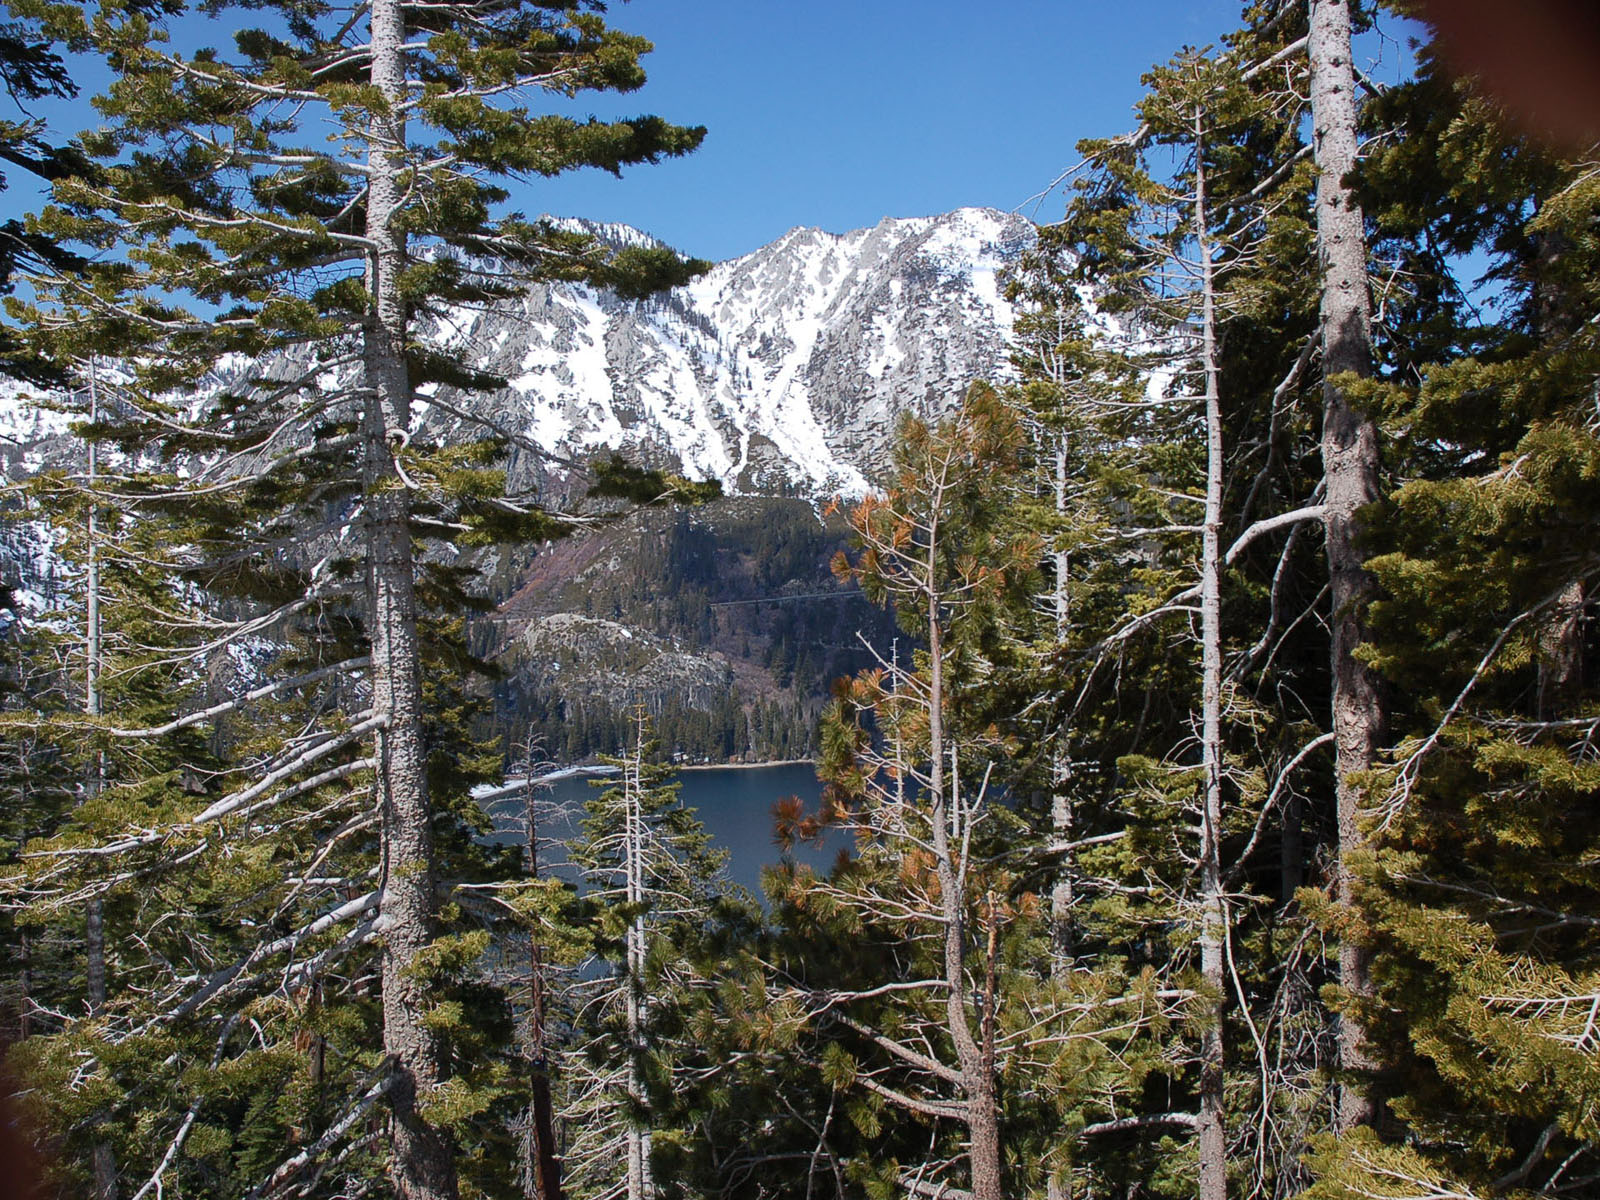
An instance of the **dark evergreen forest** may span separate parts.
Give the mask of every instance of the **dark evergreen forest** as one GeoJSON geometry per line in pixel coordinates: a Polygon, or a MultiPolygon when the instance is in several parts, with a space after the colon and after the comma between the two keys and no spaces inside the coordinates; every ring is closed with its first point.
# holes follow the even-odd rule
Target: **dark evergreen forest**
{"type": "Polygon", "coordinates": [[[0,227],[7,293],[0,368],[72,414],[75,460],[6,482],[4,541],[47,563],[48,588],[7,578],[0,650],[0,1009],[15,1126],[37,1150],[40,1198],[505,1198],[1581,1200],[1600,1195],[1600,634],[1600,165],[1595,146],[1553,141],[1452,59],[1412,0],[1253,0],[1225,40],[1152,66],[1131,126],[1082,143],[1033,247],[1002,283],[1018,310],[1014,380],[973,380],[943,416],[903,420],[875,492],[819,513],[798,497],[722,497],[718,485],[610,457],[575,465],[498,422],[448,445],[413,437],[414,411],[503,386],[430,345],[430,320],[555,280],[642,299],[695,278],[708,264],[511,212],[512,181],[587,167],[615,172],[694,152],[706,131],[649,115],[613,122],[552,115],[541,98],[639,90],[648,46],[592,0],[7,2],[0,79],[18,101],[63,94],[104,69],[103,130],[76,141],[36,123],[0,123],[4,161],[51,184],[38,213],[0,227]],[[785,844],[845,830],[854,848],[825,873],[786,860],[766,874],[766,906],[735,888],[670,777],[673,759],[811,757],[827,786],[819,809],[773,797],[785,844]],[[611,767],[566,853],[584,887],[550,874],[538,787],[526,789],[526,844],[492,845],[476,792],[594,755],[611,767]],[[1360,73],[1361,45],[1415,17],[1414,70],[1385,86],[1360,73]],[[507,486],[510,456],[534,456],[570,503],[507,486]]]}
{"type": "Polygon", "coordinates": [[[739,495],[688,508],[648,509],[628,514],[588,539],[556,545],[532,564],[518,589],[480,633],[481,653],[492,657],[506,676],[497,686],[494,726],[518,742],[531,739],[562,763],[580,762],[628,744],[632,709],[642,703],[668,756],[698,762],[774,761],[815,756],[817,724],[834,680],[872,666],[876,655],[893,656],[898,635],[891,615],[830,574],[831,559],[848,545],[848,526],[840,515],[825,519],[806,501],[739,495]],[[558,614],[577,614],[620,625],[633,635],[620,641],[615,629],[560,620],[558,614]]]}

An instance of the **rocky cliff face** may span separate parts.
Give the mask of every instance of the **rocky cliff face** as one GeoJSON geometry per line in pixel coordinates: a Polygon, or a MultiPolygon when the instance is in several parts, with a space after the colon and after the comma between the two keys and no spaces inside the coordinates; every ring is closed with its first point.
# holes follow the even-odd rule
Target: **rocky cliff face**
{"type": "MultiPolygon", "coordinates": [[[[508,387],[490,394],[437,393],[450,407],[484,415],[559,455],[581,458],[613,447],[651,465],[669,465],[697,478],[719,478],[730,493],[861,494],[879,473],[901,412],[938,413],[955,404],[971,379],[1004,377],[1014,313],[996,283],[996,272],[1028,245],[1032,227],[1023,219],[989,210],[965,209],[937,217],[891,220],[843,235],[799,228],[748,256],[720,264],[693,284],[646,302],[630,302],[570,284],[534,287],[517,300],[485,310],[457,309],[438,316],[429,333],[439,347],[461,355],[474,367],[508,380],[508,387]]],[[[423,407],[419,436],[464,437],[470,432],[462,418],[423,407]]],[[[514,483],[543,473],[529,455],[512,460],[514,483]]],[[[636,240],[634,230],[606,229],[607,236],[636,240]]]]}

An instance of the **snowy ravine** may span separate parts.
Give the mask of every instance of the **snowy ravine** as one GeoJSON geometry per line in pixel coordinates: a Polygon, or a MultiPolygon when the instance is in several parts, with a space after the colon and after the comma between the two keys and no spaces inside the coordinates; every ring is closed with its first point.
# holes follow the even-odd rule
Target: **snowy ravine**
{"type": "MultiPolygon", "coordinates": [[[[1031,244],[1034,227],[1020,216],[967,207],[939,216],[883,220],[872,228],[837,234],[802,227],[746,256],[717,265],[692,284],[639,303],[575,284],[540,285],[490,307],[460,307],[422,320],[422,340],[509,384],[495,393],[440,390],[436,398],[451,409],[480,416],[560,457],[583,460],[612,448],[649,465],[673,467],[694,478],[717,478],[729,493],[795,494],[816,498],[861,494],[883,470],[900,413],[931,415],[950,411],[973,379],[1006,379],[1014,313],[997,283],[997,272],[1031,244]]],[[[68,466],[82,451],[67,434],[66,416],[38,406],[38,388],[0,379],[0,468],[12,482],[48,466],[68,466]]],[[[454,441],[482,437],[484,426],[428,404],[433,385],[425,385],[413,439],[454,441]]],[[[510,465],[513,486],[544,481],[546,466],[514,449],[510,465]]],[[[613,242],[650,243],[648,235],[627,227],[570,222],[613,242]]],[[[249,366],[233,361],[218,367],[218,383],[249,366]]]]}
{"type": "MultiPolygon", "coordinates": [[[[429,341],[510,384],[495,393],[438,393],[448,406],[485,416],[552,452],[581,459],[608,448],[698,478],[718,478],[731,493],[859,494],[882,469],[900,412],[929,414],[950,410],[972,380],[1006,378],[1013,313],[995,278],[1032,240],[1032,226],[1020,217],[970,207],[935,217],[884,220],[874,227],[840,235],[800,228],[749,255],[718,265],[693,284],[644,302],[627,302],[589,288],[562,284],[534,287],[514,302],[449,312],[433,320],[429,341]]],[[[423,404],[414,438],[452,440],[472,435],[463,419],[423,404]]],[[[525,455],[513,455],[513,479],[520,482],[541,472],[525,455]]],[[[645,236],[624,227],[591,227],[608,238],[632,241],[645,236]]]]}

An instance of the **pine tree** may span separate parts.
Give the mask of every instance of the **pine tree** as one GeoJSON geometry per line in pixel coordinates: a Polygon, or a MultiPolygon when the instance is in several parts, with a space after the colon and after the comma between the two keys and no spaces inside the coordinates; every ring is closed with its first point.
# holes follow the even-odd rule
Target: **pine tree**
{"type": "MultiPolygon", "coordinates": [[[[1299,698],[1326,688],[1326,659],[1306,621],[1321,600],[1305,531],[1324,515],[1308,379],[1316,331],[1308,199],[1313,181],[1299,132],[1304,102],[1284,83],[1303,78],[1305,35],[1289,6],[1262,6],[1218,54],[1189,52],[1148,74],[1138,131],[1085,144],[1086,165],[1063,221],[1042,231],[1043,254],[1019,286],[1046,314],[1068,288],[1090,285],[1098,308],[1087,350],[1061,340],[1090,386],[1046,391],[1071,397],[1094,434],[1081,438],[1080,497],[1059,538],[1074,549],[1066,595],[1081,595],[1076,621],[1056,622],[1052,667],[1059,698],[1044,733],[1073,743],[1075,843],[1104,836],[1144,878],[1136,881],[1192,934],[1164,939],[1164,971],[1177,972],[1195,950],[1201,985],[1192,1006],[1197,1114],[1180,1103],[1130,1116],[1125,1131],[1206,1127],[1201,1168],[1208,1194],[1220,1194],[1233,1163],[1224,1143],[1249,1145],[1249,1189],[1292,1188],[1305,1135],[1316,1128],[1323,1017],[1312,1001],[1320,970],[1290,903],[1314,848],[1304,845],[1298,796],[1308,789],[1306,766],[1331,739],[1299,698]],[[1130,396],[1094,358],[1118,355],[1153,379],[1145,397],[1130,396]],[[1188,854],[1174,858],[1174,826],[1198,825],[1188,854]],[[1210,1029],[1240,1051],[1221,1059],[1210,1029]],[[1261,851],[1277,850],[1281,870],[1268,870],[1261,851]],[[1282,962],[1273,947],[1282,941],[1296,947],[1282,962]],[[1217,1136],[1224,1119],[1237,1122],[1229,1139],[1217,1136]]],[[[1079,907],[1110,883],[1075,869],[1079,907]]],[[[1047,383],[1049,360],[1040,355],[1023,368],[1047,383]]],[[[1090,1150],[1102,1171],[1114,1158],[1090,1150]]]]}
{"type": "Polygon", "coordinates": [[[1416,281],[1395,312],[1393,336],[1413,355],[1414,374],[1360,390],[1367,407],[1385,417],[1406,478],[1371,516],[1370,567],[1380,590],[1372,609],[1370,662],[1392,686],[1394,743],[1369,777],[1368,851],[1356,859],[1358,898],[1374,932],[1373,996],[1355,1009],[1366,1022],[1387,1097],[1388,1119],[1358,1137],[1320,1148],[1318,1194],[1575,1196],[1594,1186],[1595,1062],[1590,1024],[1596,965],[1590,927],[1595,782],[1592,748],[1594,388],[1600,363],[1593,334],[1596,194],[1592,166],[1519,138],[1470,81],[1451,78],[1428,47],[1417,78],[1378,102],[1397,134],[1357,175],[1384,254],[1406,261],[1416,281]],[[1446,258],[1472,249],[1490,256],[1499,310],[1476,314],[1446,258]]]}
{"type": "MultiPolygon", "coordinates": [[[[338,1152],[338,1187],[377,1182],[366,1115],[383,1094],[381,1032],[372,998],[376,849],[366,776],[371,762],[347,751],[275,794],[257,788],[251,805],[205,821],[189,817],[238,775],[251,778],[278,754],[279,730],[301,731],[346,683],[327,667],[301,672],[294,699],[257,697],[246,727],[234,703],[206,704],[182,643],[171,644],[171,622],[210,623],[184,584],[155,568],[170,530],[147,518],[123,524],[104,561],[106,718],[32,716],[62,744],[81,747],[101,786],[47,841],[37,841],[7,890],[27,903],[22,918],[44,937],[81,938],[83,900],[101,900],[106,933],[106,1001],[89,1019],[45,1022],[17,1052],[40,1097],[52,1097],[41,1127],[98,1131],[134,1190],[197,1185],[222,1196],[296,1185],[314,1191],[330,1164],[316,1157],[327,1127],[355,1134],[338,1152]],[[74,1088],[88,1054],[100,1065],[92,1088],[74,1088]],[[174,703],[193,710],[170,720],[174,703]]],[[[464,1176],[477,1187],[503,1170],[492,1136],[516,1102],[503,1077],[504,999],[484,987],[476,965],[486,943],[472,889],[512,866],[468,836],[485,830],[464,789],[499,775],[499,757],[466,734],[472,716],[454,683],[471,663],[448,648],[460,630],[428,629],[429,773],[440,807],[440,858],[461,910],[426,962],[440,1028],[450,1031],[460,1077],[450,1103],[471,1102],[455,1119],[464,1176]]],[[[59,1015],[81,1011],[85,980],[76,973],[53,987],[46,1006],[59,1015]]],[[[286,631],[285,657],[328,651],[327,638],[286,631]]],[[[66,1159],[61,1184],[72,1195],[74,1158],[66,1159]]]]}
{"type": "MultiPolygon", "coordinates": [[[[1379,487],[1378,432],[1374,419],[1351,403],[1348,382],[1371,377],[1374,368],[1364,212],[1348,179],[1358,160],[1358,125],[1349,0],[1311,0],[1307,43],[1314,156],[1317,168],[1317,246],[1322,269],[1321,308],[1324,408],[1322,435],[1326,553],[1330,578],[1333,742],[1339,849],[1337,892],[1341,905],[1354,903],[1354,887],[1349,862],[1362,851],[1360,775],[1371,768],[1384,733],[1383,704],[1373,673],[1360,656],[1366,607],[1373,595],[1373,583],[1362,562],[1359,510],[1377,500],[1379,487]]],[[[1348,1011],[1340,1021],[1340,1126],[1345,1129],[1372,1122],[1378,1109],[1362,1078],[1373,1066],[1359,1019],[1348,1011]]],[[[1340,941],[1340,983],[1356,999],[1370,993],[1368,950],[1356,933],[1340,941]]]]}
{"type": "MultiPolygon", "coordinates": [[[[249,748],[260,776],[130,839],[138,853],[163,854],[208,829],[227,829],[245,845],[277,844],[295,823],[253,815],[370,770],[379,820],[375,888],[339,904],[337,876],[318,877],[324,911],[297,933],[259,939],[240,961],[301,950],[301,939],[338,928],[342,950],[379,938],[383,1060],[374,1078],[310,1146],[267,1173],[267,1188],[320,1171],[376,1101],[389,1108],[387,1171],[401,1196],[457,1195],[461,1134],[488,1102],[458,1059],[475,1043],[461,1004],[443,998],[440,987],[471,974],[475,937],[445,931],[457,918],[440,842],[461,812],[430,780],[434,741],[423,675],[430,604],[456,601],[460,589],[425,562],[415,538],[486,542],[561,529],[535,506],[504,498],[493,446],[425,446],[414,411],[419,402],[450,407],[451,389],[492,386],[429,345],[429,315],[445,304],[488,301],[535,279],[581,279],[632,294],[684,278],[694,267],[659,249],[614,250],[579,232],[494,212],[506,197],[494,178],[590,165],[612,170],[693,149],[702,134],[648,117],[612,124],[530,114],[518,93],[638,88],[646,42],[609,30],[587,4],[412,7],[386,0],[353,9],[285,9],[265,28],[238,28],[232,49],[175,50],[161,19],[138,11],[38,4],[45,26],[110,55],[118,73],[101,106],[112,125],[88,142],[101,167],[56,181],[56,201],[33,226],[43,234],[121,250],[83,272],[40,281],[41,306],[21,306],[37,345],[63,363],[91,348],[122,356],[130,378],[120,419],[101,433],[139,455],[145,473],[117,481],[127,503],[184,514],[171,568],[214,597],[212,629],[199,628],[188,670],[197,677],[217,654],[250,660],[246,671],[288,674],[268,695],[307,698],[306,726],[249,748]],[[149,471],[157,456],[185,456],[185,471],[149,471]]],[[[661,482],[612,468],[599,483],[614,493],[661,482]]],[[[207,719],[245,710],[258,699],[244,690],[207,719]]]]}
{"type": "Polygon", "coordinates": [[[595,780],[604,790],[587,804],[582,836],[569,849],[587,887],[594,954],[609,969],[580,987],[579,1044],[567,1053],[562,1073],[567,1096],[563,1117],[576,1134],[565,1155],[568,1185],[576,1196],[603,1195],[619,1189],[631,1200],[678,1193],[677,1172],[658,1175],[658,1165],[681,1156],[689,1085],[682,1073],[708,1068],[703,1028],[696,1037],[697,1014],[707,1003],[717,925],[739,919],[740,903],[718,883],[727,853],[715,850],[693,810],[682,806],[671,767],[662,763],[643,708],[634,713],[630,744],[623,755],[601,759],[618,770],[617,780],[595,780]]]}
{"type": "Polygon", "coordinates": [[[852,1120],[877,1127],[886,1108],[918,1121],[953,1122],[963,1133],[934,1143],[942,1153],[917,1164],[861,1163],[864,1185],[933,1195],[964,1175],[971,1195],[992,1200],[1005,1194],[1008,1157],[1002,1127],[1002,1078],[1014,1053],[1002,1026],[1002,951],[1016,903],[1003,862],[987,859],[1005,823],[989,784],[1005,748],[983,722],[986,646],[1003,625],[1007,600],[1037,559],[1034,543],[1008,537],[1001,500],[1022,445],[1019,424],[991,388],[974,386],[958,415],[934,427],[907,418],[897,441],[895,482],[885,496],[865,499],[851,515],[861,554],[853,564],[841,557],[835,570],[859,579],[871,597],[893,602],[899,620],[927,646],[914,659],[858,676],[825,717],[819,772],[832,784],[829,821],[857,831],[859,856],[823,881],[801,873],[793,879],[789,903],[804,928],[816,922],[854,940],[904,946],[886,958],[899,969],[887,979],[869,976],[849,990],[828,986],[831,971],[822,963],[795,981],[834,1040],[821,1059],[823,1078],[838,1090],[865,1092],[852,1120]]]}

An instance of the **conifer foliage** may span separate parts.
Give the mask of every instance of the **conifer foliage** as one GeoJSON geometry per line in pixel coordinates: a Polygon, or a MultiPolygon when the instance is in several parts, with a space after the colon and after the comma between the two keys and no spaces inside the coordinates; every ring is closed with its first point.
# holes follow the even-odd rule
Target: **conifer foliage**
{"type": "Polygon", "coordinates": [[[1488,256],[1501,289],[1497,315],[1479,322],[1451,282],[1409,304],[1397,331],[1407,346],[1428,346],[1436,360],[1369,394],[1402,448],[1409,474],[1374,516],[1370,568],[1381,590],[1372,610],[1372,664],[1392,686],[1397,727],[1370,783],[1370,850],[1357,861],[1357,885],[1375,934],[1374,995],[1359,1008],[1373,1037],[1393,1123],[1319,1154],[1320,1194],[1508,1195],[1548,1197],[1586,1194],[1596,1183],[1593,885],[1595,811],[1593,554],[1596,354],[1595,225],[1600,206],[1591,155],[1563,155],[1529,140],[1467,80],[1454,79],[1428,54],[1416,79],[1383,98],[1383,115],[1404,132],[1361,173],[1381,247],[1418,265],[1472,249],[1488,256]]]}
{"type": "MultiPolygon", "coordinates": [[[[198,1020],[214,1045],[209,1072],[224,1079],[252,1042],[233,1036],[273,978],[302,1020],[325,1007],[350,1037],[334,1081],[317,1066],[319,1104],[296,1121],[288,1152],[264,1139],[251,1152],[205,1141],[229,1165],[219,1195],[344,1188],[373,1148],[395,1195],[440,1198],[497,1185],[472,1165],[487,1144],[468,1130],[504,1100],[494,1056],[493,1000],[473,977],[487,942],[455,885],[492,866],[466,836],[476,820],[463,791],[485,765],[453,739],[467,726],[428,664],[472,670],[442,614],[461,611],[460,572],[429,556],[427,544],[552,534],[563,528],[530,497],[506,498],[493,443],[439,447],[418,436],[428,404],[447,404],[451,389],[499,385],[459,368],[435,336],[446,306],[486,302],[534,279],[584,280],[632,295],[687,278],[697,267],[659,249],[609,247],[582,233],[499,211],[507,195],[495,179],[592,166],[611,171],[693,150],[703,133],[649,117],[608,123],[535,112],[529,99],[639,87],[647,42],[607,28],[595,3],[413,5],[380,0],[356,5],[211,5],[193,10],[38,4],[24,10],[54,36],[105,54],[116,75],[100,106],[109,124],[85,146],[98,165],[57,180],[39,232],[107,251],[86,269],[38,280],[39,303],[17,306],[40,350],[64,365],[111,353],[125,370],[115,414],[89,431],[127,456],[94,500],[165,525],[157,563],[207,600],[208,621],[168,620],[189,680],[217,685],[180,727],[207,726],[226,756],[198,799],[171,798],[130,832],[113,821],[66,830],[23,871],[22,890],[49,901],[63,888],[107,903],[151,874],[243,856],[260,874],[216,887],[228,949],[199,938],[166,951],[173,984],[126,994],[126,1038],[198,1020]],[[195,45],[192,38],[226,31],[232,45],[195,45]],[[364,1134],[376,1111],[389,1114],[382,1137],[364,1134]],[[376,1043],[355,1030],[364,1019],[382,1031],[376,1043]],[[115,864],[86,880],[76,864],[115,864]],[[182,478],[163,464],[183,454],[182,478]],[[239,904],[266,909],[246,922],[239,904]]],[[[139,1149],[123,1169],[129,1191],[148,1193],[199,1169],[194,1139],[216,1103],[204,1089],[184,1112],[138,1101],[139,1149]]],[[[269,1044],[282,1059],[293,1036],[269,1044]]],[[[150,737],[141,727],[106,736],[150,737]]]]}
{"type": "MultiPolygon", "coordinates": [[[[1061,397],[1082,413],[1140,411],[1084,347],[1069,288],[1090,281],[1120,321],[1101,321],[1101,352],[1150,348],[1155,330],[1194,319],[1196,282],[1216,302],[1167,395],[1219,402],[1222,430],[1221,511],[1209,505],[1201,529],[1166,514],[1201,431],[1046,417],[1043,429],[1073,431],[1081,467],[1055,467],[1055,665],[1064,693],[1043,734],[1074,749],[1052,766],[1058,844],[1075,848],[1131,783],[1173,800],[1196,758],[1221,765],[1220,834],[1224,955],[1210,955],[1203,926],[1190,1035],[1199,1040],[1199,1194],[1314,1194],[1340,1197],[1578,1195],[1593,1187],[1593,991],[1588,892],[1590,573],[1585,540],[1592,406],[1593,164],[1530,144],[1466,80],[1450,79],[1426,47],[1417,78],[1385,90],[1352,70],[1353,42],[1376,17],[1367,5],[1254,4],[1220,53],[1187,53],[1149,74],[1137,131],[1093,144],[1076,195],[1013,286],[1034,308],[1023,365],[1031,409],[1061,397]],[[1205,728],[1162,727],[1158,666],[1132,656],[1139,635],[1174,634],[1194,606],[1207,659],[1221,605],[1222,728],[1204,694],[1205,728]],[[1233,545],[1206,555],[1222,578],[1186,584],[1170,551],[1220,517],[1233,545]],[[1183,271],[1181,219],[1156,207],[1204,172],[1210,211],[1183,271]],[[1470,304],[1461,256],[1488,255],[1496,298],[1487,314],[1470,304]],[[1151,171],[1151,146],[1176,138],[1193,156],[1173,174],[1151,171]],[[1128,583],[1115,597],[1102,584],[1120,566],[1128,583]],[[1116,762],[1099,797],[1084,785],[1116,762]],[[1187,134],[1170,118],[1185,107],[1196,117],[1187,134]],[[1325,528],[1321,557],[1304,529],[1325,528]],[[1205,1136],[1215,1112],[1226,1136],[1205,1136]]],[[[1136,852],[1174,838],[1179,809],[1144,809],[1110,834],[1136,852]]],[[[1060,910],[1090,912],[1095,883],[1068,854],[1060,910]]],[[[1128,1135],[1156,1123],[1151,1112],[1119,1126],[1128,1135]]]]}
{"type": "Polygon", "coordinates": [[[588,803],[581,836],[572,844],[572,855],[586,885],[585,905],[595,962],[573,989],[579,1039],[566,1057],[564,1118],[573,1134],[565,1156],[569,1187],[579,1196],[621,1195],[630,1200],[649,1200],[682,1192],[690,1096],[725,1066],[706,1053],[710,986],[715,977],[733,974],[733,963],[717,959],[730,948],[717,934],[720,927],[742,925],[742,903],[719,878],[727,854],[710,846],[710,835],[680,797],[641,708],[634,713],[631,745],[605,761],[618,770],[615,779],[594,780],[600,792],[588,803]]]}
{"type": "MultiPolygon", "coordinates": [[[[862,1088],[873,1106],[957,1122],[966,1132],[965,1176],[973,1197],[996,1200],[1006,1194],[1000,1082],[1009,1048],[1000,1041],[999,944],[1011,900],[1003,867],[983,862],[998,833],[991,779],[999,738],[961,698],[979,689],[985,670],[985,640],[995,636],[1006,598],[1038,556],[1030,538],[1008,538],[1002,497],[1022,446],[1020,427],[990,387],[975,385],[957,416],[932,427],[909,419],[900,431],[895,484],[883,498],[868,498],[851,515],[862,552],[854,565],[841,558],[835,570],[860,579],[870,595],[892,600],[903,623],[927,648],[904,666],[893,662],[856,680],[828,715],[821,770],[832,785],[833,816],[859,831],[861,857],[818,887],[855,936],[883,937],[887,928],[905,948],[902,971],[883,983],[896,991],[882,1013],[846,992],[828,995],[823,1014],[842,1035],[824,1063],[829,1076],[862,1088]]],[[[955,1164],[937,1160],[904,1166],[889,1183],[938,1190],[955,1164]]]]}
{"type": "MultiPolygon", "coordinates": [[[[458,392],[502,386],[452,358],[453,314],[541,279],[596,283],[626,296],[689,278],[698,265],[505,211],[507,178],[650,162],[694,149],[702,134],[652,117],[609,123],[537,111],[530,97],[639,87],[645,42],[610,29],[592,0],[118,5],[14,0],[0,48],[19,96],[70,89],[48,39],[104,55],[115,75],[83,154],[49,152],[30,127],[0,137],[55,181],[52,203],[9,245],[37,273],[9,306],[25,351],[68,380],[90,466],[43,473],[13,499],[43,521],[64,569],[51,610],[8,625],[0,699],[9,989],[34,1116],[59,1151],[60,1196],[694,1197],[1563,1200],[1600,1192],[1599,703],[1594,589],[1600,573],[1600,165],[1537,145],[1421,44],[1412,77],[1384,87],[1353,68],[1381,7],[1352,0],[1259,0],[1218,47],[1184,49],[1146,75],[1135,130],[1087,143],[1063,213],[1013,267],[1018,383],[971,386],[946,419],[904,422],[883,485],[850,513],[856,551],[835,564],[899,623],[871,669],[839,682],[816,737],[824,807],[776,806],[782,837],[845,829],[853,842],[826,873],[785,862],[768,875],[769,915],[726,884],[706,830],[682,804],[640,709],[567,851],[577,881],[525,880],[471,798],[503,765],[463,618],[480,604],[460,549],[567,532],[579,519],[508,491],[498,464],[512,434],[434,444],[435,414],[465,419],[458,392]],[[504,917],[530,927],[536,985],[519,1014],[520,957],[504,917]],[[1461,273],[1486,258],[1487,305],[1461,273]]],[[[594,469],[599,504],[706,498],[715,489],[615,460],[594,469]]]]}
{"type": "MultiPolygon", "coordinates": [[[[41,120],[27,115],[37,101],[73,97],[79,92],[61,47],[37,20],[28,19],[25,6],[0,6],[0,86],[22,118],[0,121],[0,158],[42,180],[57,179],[83,171],[89,165],[77,145],[55,143],[41,120]]],[[[0,293],[10,293],[19,275],[40,269],[76,270],[85,262],[74,250],[13,216],[0,223],[0,293]]],[[[38,356],[14,330],[0,331],[0,375],[44,383],[61,383],[64,376],[49,361],[38,356]]],[[[9,180],[0,173],[0,191],[4,191],[9,180]]]]}
{"type": "MultiPolygon", "coordinates": [[[[1298,875],[1302,857],[1276,807],[1298,766],[1325,741],[1300,708],[1275,703],[1286,680],[1305,675],[1304,648],[1289,637],[1318,597],[1290,573],[1304,525],[1322,515],[1306,465],[1308,421],[1289,404],[1306,357],[1306,293],[1278,272],[1300,270],[1307,241],[1296,201],[1305,195],[1295,98],[1267,73],[1275,62],[1291,73],[1297,46],[1264,48],[1245,31],[1218,52],[1186,51],[1149,73],[1137,131],[1083,144],[1086,162],[1062,221],[1044,230],[1039,253],[1016,273],[1014,292],[1041,316],[1073,309],[1058,293],[1088,282],[1102,307],[1097,348],[1085,347],[1081,321],[1023,359],[1029,407],[1068,405],[1075,414],[1046,418],[1048,425],[1078,429],[1073,444],[1056,449],[1052,627],[1045,643],[1052,660],[1041,682],[1062,694],[1033,735],[1053,744],[1052,807],[1072,817],[1059,868],[1060,923],[1087,934],[1070,961],[1076,969],[1099,970],[1130,954],[1124,939],[1139,931],[1136,951],[1189,999],[1170,1054],[1184,1062],[1180,1090],[1102,1131],[1154,1139],[1192,1128],[1198,1194],[1227,1196],[1240,1142],[1251,1146],[1251,1189],[1273,1189],[1292,1177],[1307,1114],[1284,1100],[1316,1076],[1317,1061],[1304,1059],[1293,997],[1307,987],[1303,961],[1239,968],[1244,944],[1280,935],[1282,880],[1298,875]],[[1109,875],[1079,845],[1118,844],[1109,875]],[[1276,841],[1284,871],[1269,873],[1256,855],[1276,841]],[[1115,941],[1103,917],[1113,897],[1123,928],[1115,941]],[[1253,1050],[1255,1078],[1245,1083],[1234,1064],[1253,1050]],[[1149,382],[1137,392],[1118,382],[1141,369],[1149,382]]],[[[1118,1145],[1067,1150],[1096,1174],[1117,1169],[1118,1145]]]]}

